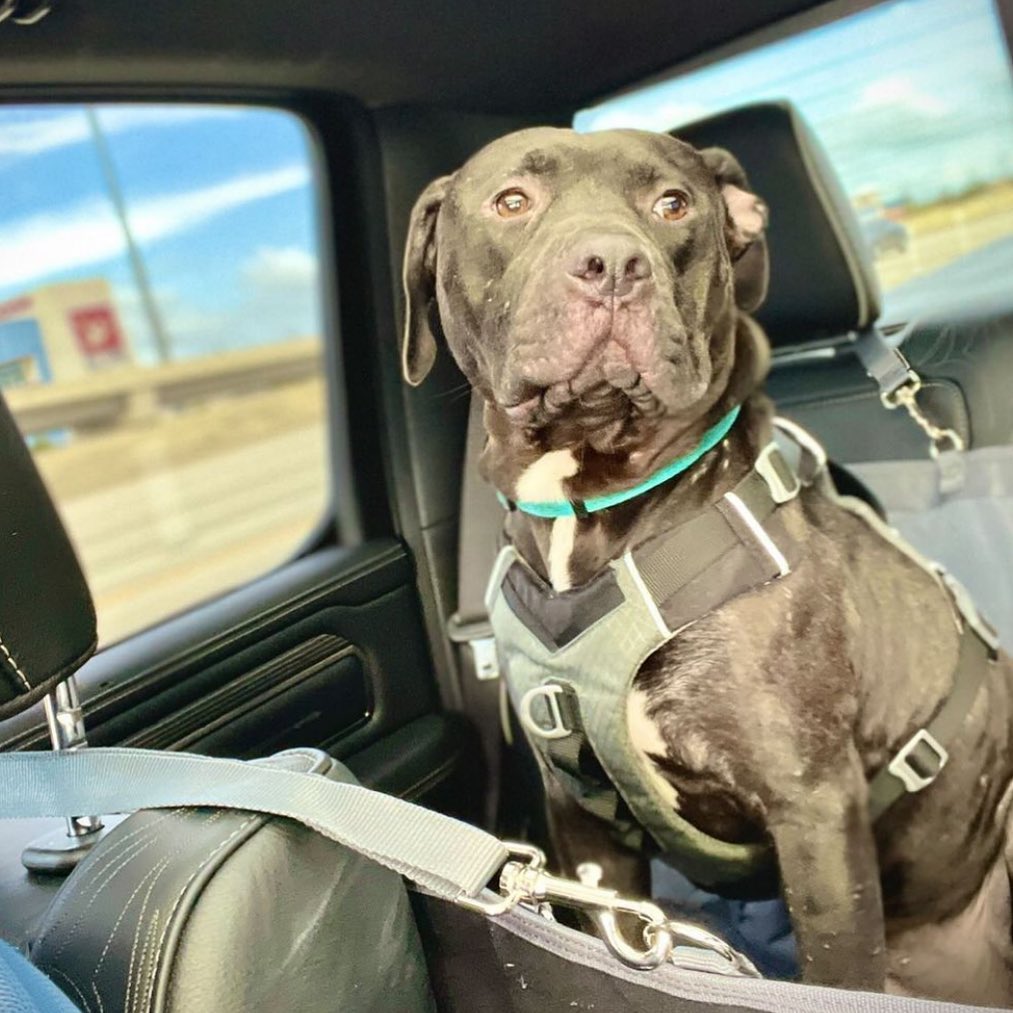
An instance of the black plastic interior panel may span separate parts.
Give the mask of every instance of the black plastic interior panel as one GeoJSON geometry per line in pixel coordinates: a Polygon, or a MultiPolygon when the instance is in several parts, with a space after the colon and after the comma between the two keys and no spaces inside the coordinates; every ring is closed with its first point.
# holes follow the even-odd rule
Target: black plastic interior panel
{"type": "Polygon", "coordinates": [[[386,793],[411,800],[471,822],[480,822],[482,793],[485,776],[476,732],[470,722],[460,714],[447,712],[423,717],[358,753],[344,758],[346,764],[363,784],[386,793]]]}
{"type": "MultiPolygon", "coordinates": [[[[436,709],[437,703],[411,570],[401,545],[389,539],[352,549],[328,549],[289,565],[203,609],[184,615],[100,653],[79,672],[90,743],[94,745],[144,744],[254,757],[297,743],[350,753],[436,709]]],[[[48,744],[40,707],[0,725],[0,749],[39,748],[48,744]]]]}
{"type": "Polygon", "coordinates": [[[311,743],[326,749],[334,746],[343,736],[369,719],[373,698],[362,660],[352,645],[341,638],[326,634],[317,636],[225,684],[221,688],[128,738],[121,744],[138,748],[186,750],[203,754],[246,757],[249,744],[255,744],[257,756],[311,743]]]}
{"type": "Polygon", "coordinates": [[[667,0],[640,0],[635,9],[606,0],[515,0],[510,6],[495,7],[472,0],[445,0],[438,4],[406,0],[365,3],[360,0],[330,0],[326,3],[254,4],[238,0],[182,6],[177,0],[105,0],[101,3],[53,2],[51,14],[27,29],[7,24],[0,36],[0,82],[54,86],[145,82],[161,86],[163,95],[188,84],[301,88],[350,93],[371,104],[419,101],[462,108],[503,110],[563,108],[626,85],[693,55],[815,5],[818,0],[762,0],[717,6],[710,0],[682,0],[675,10],[667,0]]]}

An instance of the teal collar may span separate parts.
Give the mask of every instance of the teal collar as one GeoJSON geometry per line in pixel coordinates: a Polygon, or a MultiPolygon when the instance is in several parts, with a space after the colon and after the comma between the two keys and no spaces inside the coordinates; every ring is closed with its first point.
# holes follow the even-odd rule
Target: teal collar
{"type": "Polygon", "coordinates": [[[545,518],[556,518],[572,516],[582,517],[629,501],[655,488],[689,469],[725,437],[739,416],[741,406],[736,406],[704,434],[700,442],[694,450],[674,460],[642,482],[630,489],[581,501],[512,501],[497,492],[500,502],[509,509],[517,509],[530,515],[545,518]]]}

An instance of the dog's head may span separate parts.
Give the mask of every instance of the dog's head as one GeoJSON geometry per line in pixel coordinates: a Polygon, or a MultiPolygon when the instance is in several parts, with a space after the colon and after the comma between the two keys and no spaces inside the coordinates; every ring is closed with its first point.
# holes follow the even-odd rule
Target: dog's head
{"type": "Polygon", "coordinates": [[[617,451],[643,427],[707,410],[726,381],[734,354],[736,313],[759,305],[766,289],[765,205],[749,191],[743,171],[732,156],[719,148],[700,151],[667,135],[628,130],[581,135],[569,130],[536,128],[509,135],[483,148],[455,173],[432,182],[419,199],[412,213],[404,266],[407,312],[403,351],[404,374],[410,384],[420,384],[432,366],[440,331],[466,377],[501,416],[503,424],[539,434],[544,444],[558,446],[586,441],[599,452],[617,451]]]}

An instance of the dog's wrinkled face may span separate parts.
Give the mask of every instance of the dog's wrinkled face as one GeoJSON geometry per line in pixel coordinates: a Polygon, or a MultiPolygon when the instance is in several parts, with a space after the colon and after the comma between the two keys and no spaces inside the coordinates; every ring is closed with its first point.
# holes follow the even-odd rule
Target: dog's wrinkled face
{"type": "Polygon", "coordinates": [[[435,333],[441,331],[467,378],[512,425],[533,431],[594,435],[591,444],[602,450],[618,445],[632,424],[686,413],[711,390],[717,362],[729,358],[731,335],[736,307],[749,309],[760,301],[766,280],[766,254],[742,257],[764,229],[765,207],[747,189],[741,168],[724,150],[699,151],[666,135],[624,130],[585,135],[542,127],[510,135],[485,147],[452,176],[431,183],[413,211],[405,263],[408,315],[404,351],[405,377],[421,383],[435,356],[435,333]]]}

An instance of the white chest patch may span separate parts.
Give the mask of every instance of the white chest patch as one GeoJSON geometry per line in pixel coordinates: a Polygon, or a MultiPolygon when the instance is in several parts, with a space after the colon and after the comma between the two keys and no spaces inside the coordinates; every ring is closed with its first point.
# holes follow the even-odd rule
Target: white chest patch
{"type": "Polygon", "coordinates": [[[569,563],[573,548],[577,526],[577,517],[572,516],[555,519],[551,530],[550,543],[547,562],[550,581],[557,591],[567,591],[571,586],[569,563]]]}
{"type": "Polygon", "coordinates": [[[678,793],[673,785],[661,775],[651,756],[666,756],[667,748],[656,724],[649,715],[647,709],[647,697],[642,691],[632,690],[627,699],[627,718],[631,745],[641,762],[646,775],[662,797],[678,812],[679,806],[678,793]]]}
{"type": "MultiPolygon", "coordinates": [[[[580,467],[571,450],[565,449],[546,453],[527,468],[516,482],[516,499],[543,502],[566,499],[562,481],[574,476],[580,467]]],[[[554,519],[551,531],[547,563],[550,581],[557,591],[570,589],[569,559],[572,553],[578,518],[570,516],[554,519]]]]}

